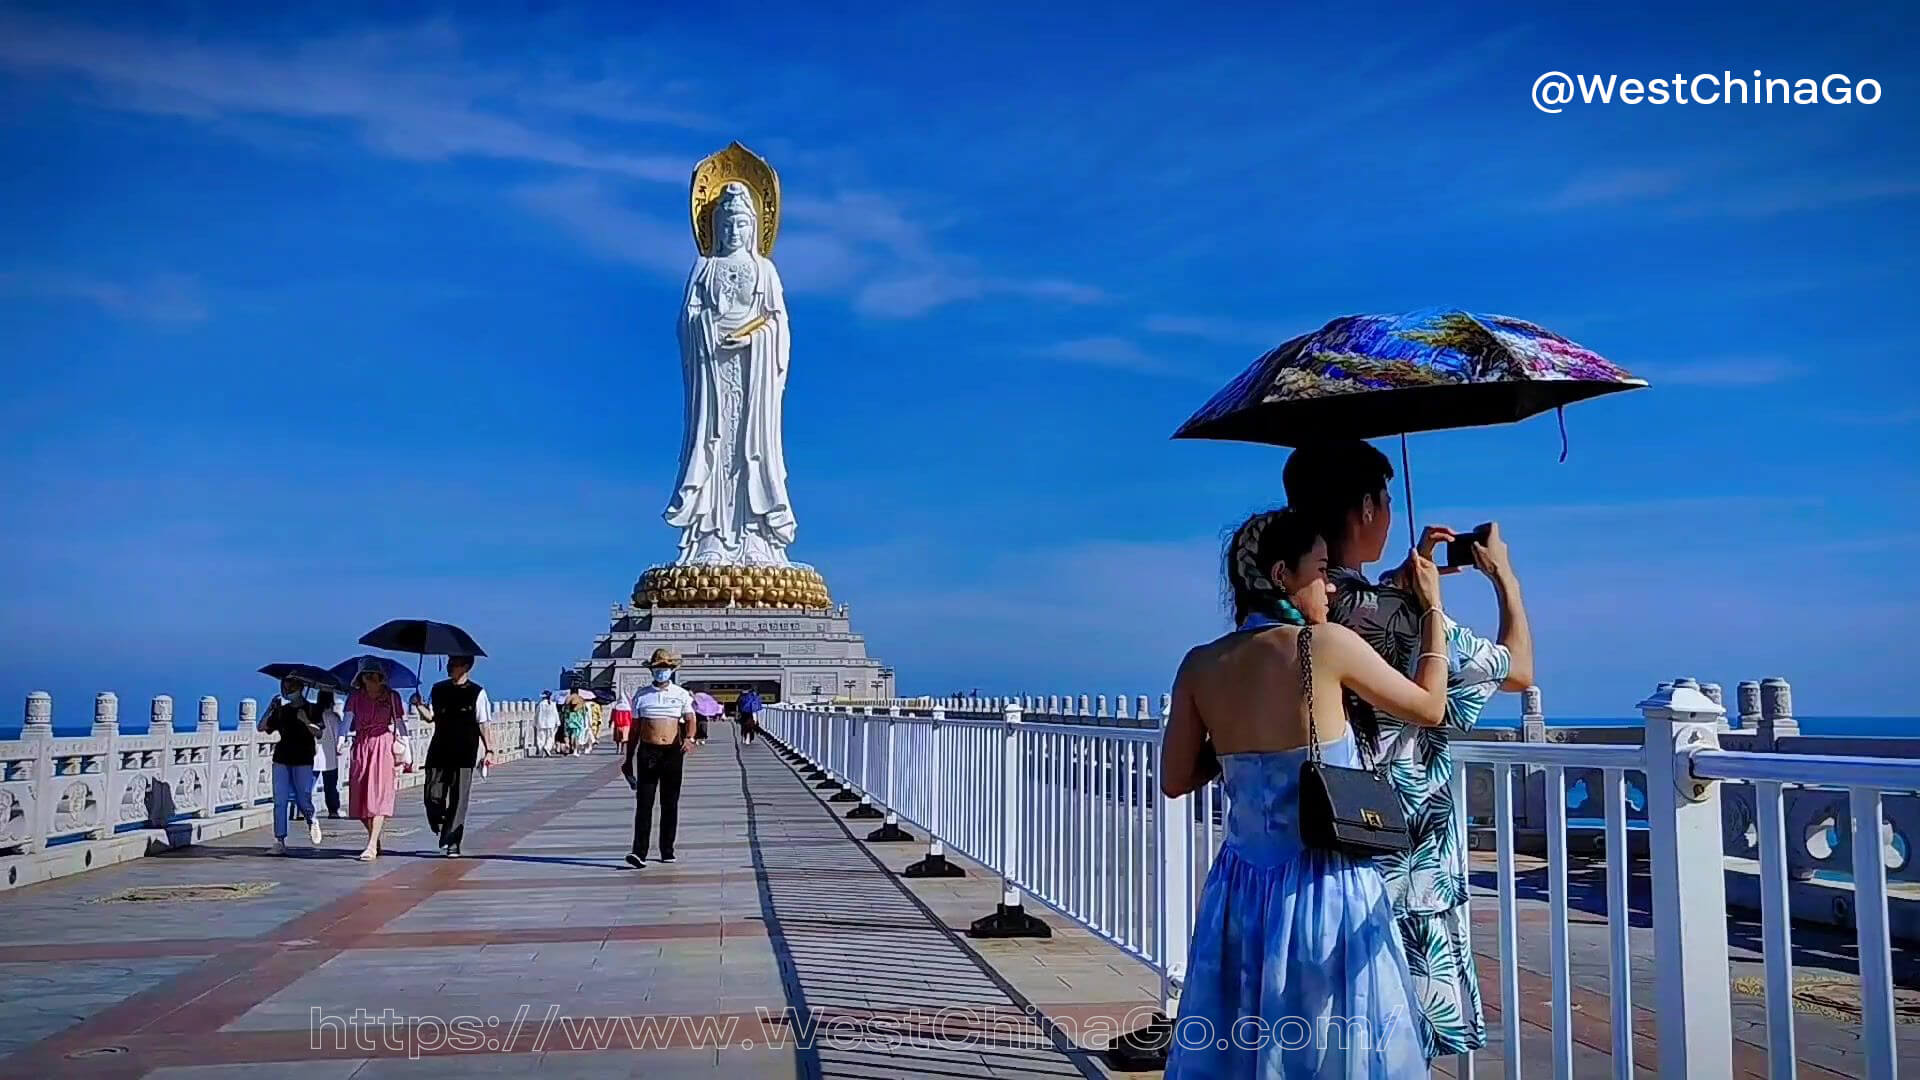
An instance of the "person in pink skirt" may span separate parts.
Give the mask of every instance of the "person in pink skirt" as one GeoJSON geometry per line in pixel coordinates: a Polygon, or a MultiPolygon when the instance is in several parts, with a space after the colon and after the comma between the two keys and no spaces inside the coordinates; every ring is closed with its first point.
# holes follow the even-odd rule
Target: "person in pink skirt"
{"type": "Polygon", "coordinates": [[[380,839],[385,820],[394,814],[397,786],[397,772],[403,748],[397,742],[407,731],[406,708],[397,692],[388,685],[384,672],[373,660],[364,660],[356,676],[343,721],[352,738],[348,808],[349,816],[361,821],[369,836],[366,847],[357,858],[371,862],[380,853],[380,839]]]}

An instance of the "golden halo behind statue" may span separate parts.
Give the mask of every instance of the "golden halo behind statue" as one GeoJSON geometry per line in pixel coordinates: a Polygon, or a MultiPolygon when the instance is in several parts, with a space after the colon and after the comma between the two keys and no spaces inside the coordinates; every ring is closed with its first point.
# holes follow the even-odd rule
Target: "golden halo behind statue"
{"type": "Polygon", "coordinates": [[[697,248],[702,256],[712,256],[714,249],[713,209],[726,183],[736,181],[743,183],[752,194],[759,216],[756,232],[758,252],[764,257],[771,257],[780,222],[780,191],[778,177],[768,162],[736,141],[700,162],[693,171],[691,183],[691,216],[697,248]]]}

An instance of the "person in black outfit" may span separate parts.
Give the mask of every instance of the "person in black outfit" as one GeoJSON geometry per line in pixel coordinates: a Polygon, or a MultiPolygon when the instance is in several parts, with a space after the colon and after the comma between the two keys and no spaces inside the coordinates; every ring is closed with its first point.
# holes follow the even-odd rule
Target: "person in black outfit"
{"type": "Polygon", "coordinates": [[[469,679],[474,658],[458,656],[447,659],[448,678],[433,686],[427,717],[435,726],[426,756],[424,798],[427,823],[437,834],[442,852],[448,857],[460,857],[465,820],[475,769],[483,751],[489,760],[492,753],[485,726],[491,721],[490,704],[483,688],[469,679]]]}
{"type": "Polygon", "coordinates": [[[309,839],[316,846],[322,842],[323,835],[312,805],[313,775],[317,734],[321,725],[313,705],[306,699],[304,686],[296,680],[283,680],[281,693],[258,726],[259,732],[279,735],[272,756],[272,774],[275,840],[272,852],[285,855],[289,807],[297,807],[308,822],[309,839]]]}

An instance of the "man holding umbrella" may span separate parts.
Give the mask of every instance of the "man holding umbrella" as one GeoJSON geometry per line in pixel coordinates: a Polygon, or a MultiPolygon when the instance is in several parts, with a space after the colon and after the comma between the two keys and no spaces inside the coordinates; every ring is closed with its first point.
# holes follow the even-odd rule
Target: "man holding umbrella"
{"type": "Polygon", "coordinates": [[[483,688],[469,678],[475,660],[470,656],[451,656],[446,663],[449,677],[432,687],[430,711],[425,712],[436,728],[426,754],[424,800],[427,823],[437,833],[443,853],[450,858],[459,857],[475,768],[484,750],[486,761],[493,757],[486,727],[491,721],[490,703],[483,688]]]}
{"type": "Polygon", "coordinates": [[[660,862],[675,862],[674,845],[678,821],[678,805],[685,754],[692,751],[697,720],[692,694],[672,681],[681,658],[670,648],[656,648],[649,661],[652,682],[633,697],[633,735],[624,748],[622,773],[637,794],[631,850],[625,861],[635,869],[645,868],[651,837],[653,806],[657,792],[660,805],[660,862]]]}

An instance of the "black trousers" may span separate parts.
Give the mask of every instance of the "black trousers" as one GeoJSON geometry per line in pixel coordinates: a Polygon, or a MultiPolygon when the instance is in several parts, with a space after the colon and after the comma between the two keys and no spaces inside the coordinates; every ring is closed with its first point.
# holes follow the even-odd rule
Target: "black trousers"
{"type": "Polygon", "coordinates": [[[457,847],[463,841],[464,825],[474,772],[472,768],[456,769],[440,767],[428,767],[424,789],[424,809],[429,826],[437,834],[441,847],[457,847]]]}
{"type": "Polygon", "coordinates": [[[338,785],[339,769],[321,771],[319,775],[322,780],[324,798],[328,816],[332,818],[339,817],[340,797],[338,785]]]}
{"type": "Polygon", "coordinates": [[[660,806],[660,853],[663,858],[673,856],[678,820],[678,801],[680,796],[685,754],[678,742],[666,747],[641,743],[635,747],[632,762],[633,777],[636,784],[636,805],[631,853],[644,859],[649,851],[654,803],[657,795],[660,806]]]}

